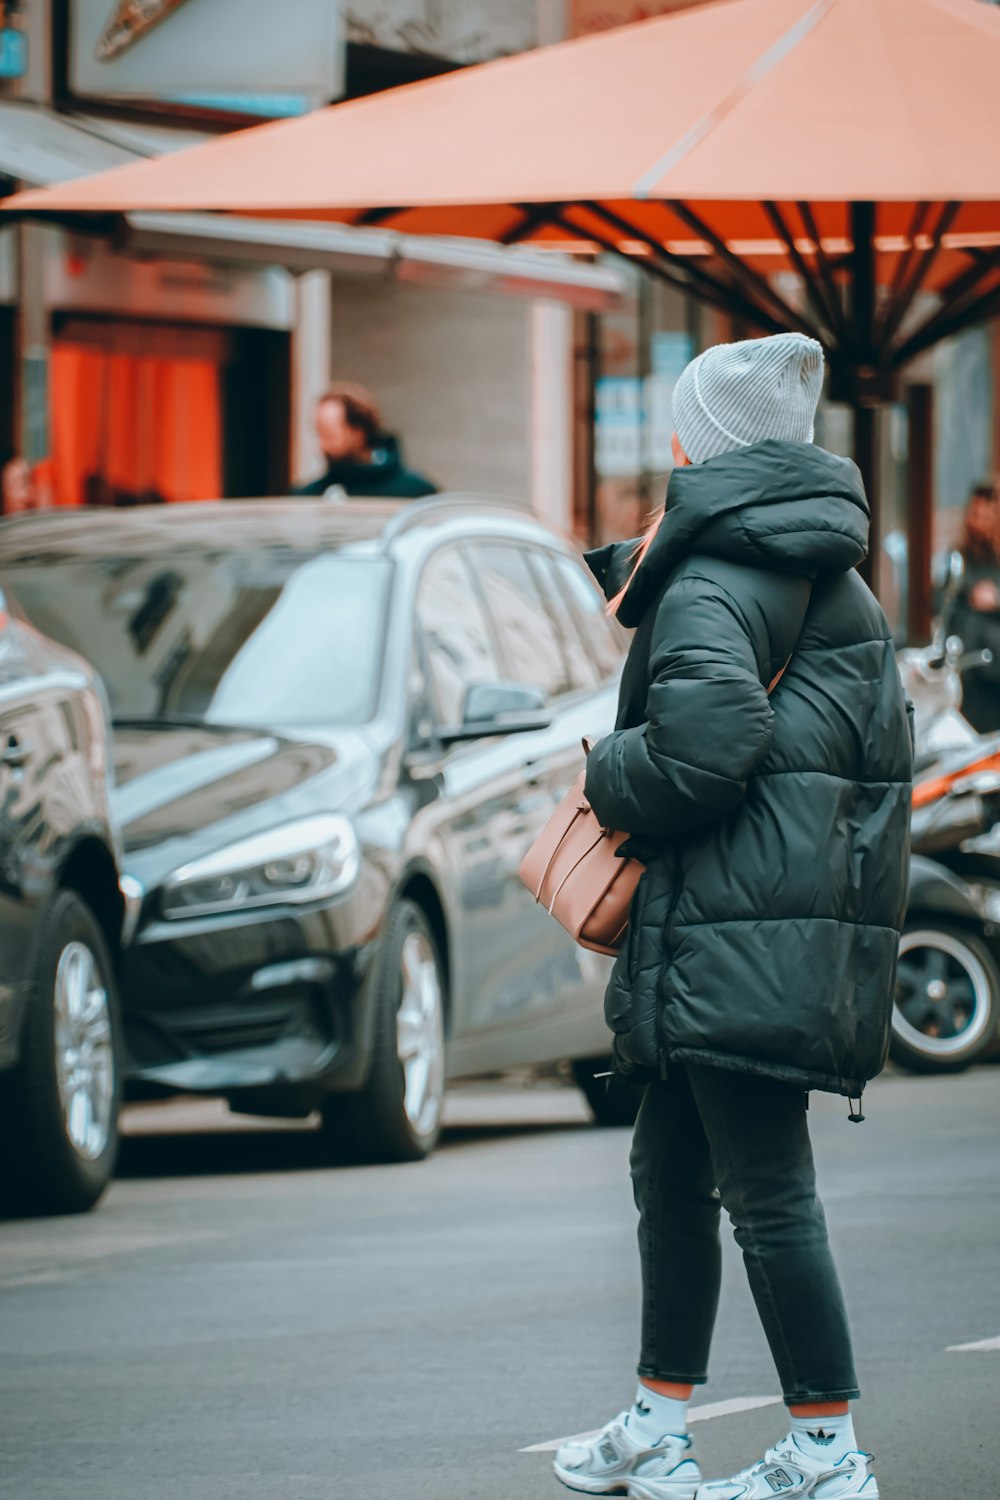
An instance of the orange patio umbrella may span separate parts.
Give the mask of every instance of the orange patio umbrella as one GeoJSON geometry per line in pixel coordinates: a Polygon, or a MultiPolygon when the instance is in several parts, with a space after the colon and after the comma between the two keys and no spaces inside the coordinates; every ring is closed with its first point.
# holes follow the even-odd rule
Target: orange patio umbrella
{"type": "Polygon", "coordinates": [[[219,138],[189,150],[8,199],[7,209],[41,215],[112,215],[140,210],[201,210],[382,225],[404,231],[629,254],[655,274],[765,331],[802,327],[822,338],[830,358],[834,395],[855,405],[855,450],[870,486],[875,485],[874,406],[892,395],[900,366],[935,342],[1000,309],[1000,13],[976,0],[718,0],[712,3],[219,138]],[[789,268],[802,277],[806,303],[794,307],[768,277],[789,268]]]}

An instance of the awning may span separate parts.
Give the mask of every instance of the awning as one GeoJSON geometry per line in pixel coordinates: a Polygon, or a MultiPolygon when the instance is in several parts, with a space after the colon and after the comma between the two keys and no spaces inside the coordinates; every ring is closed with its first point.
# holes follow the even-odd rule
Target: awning
{"type": "Polygon", "coordinates": [[[236,264],[278,265],[294,271],[323,268],[337,274],[377,275],[465,290],[480,290],[560,301],[594,311],[612,305],[624,290],[621,276],[608,267],[588,264],[560,254],[508,249],[470,239],[429,239],[382,230],[351,229],[346,226],[204,214],[128,213],[119,237],[122,249],[133,252],[236,264]]]}
{"type": "MultiPolygon", "coordinates": [[[[130,253],[258,266],[280,266],[289,270],[326,269],[341,275],[378,275],[460,289],[481,290],[562,301],[585,309],[599,309],[613,304],[622,292],[622,278],[610,268],[586,264],[557,253],[507,249],[466,238],[460,240],[417,238],[386,230],[353,229],[346,226],[207,214],[162,214],[137,212],[119,215],[103,226],[120,249],[130,253]]],[[[0,172],[32,186],[47,187],[145,158],[140,151],[101,134],[96,121],[70,119],[35,105],[0,102],[0,172]]]]}
{"type": "Polygon", "coordinates": [[[102,137],[91,128],[73,123],[52,111],[29,103],[5,101],[0,103],[0,172],[31,187],[46,187],[143,159],[141,154],[102,137]]]}

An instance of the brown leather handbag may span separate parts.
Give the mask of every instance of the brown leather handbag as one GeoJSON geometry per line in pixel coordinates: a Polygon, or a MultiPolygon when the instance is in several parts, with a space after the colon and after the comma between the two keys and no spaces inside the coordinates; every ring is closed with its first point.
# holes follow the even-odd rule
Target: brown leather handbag
{"type": "MultiPolygon", "coordinates": [[[[631,902],[645,866],[633,856],[618,856],[615,852],[630,835],[602,827],[584,794],[585,775],[582,771],[523,858],[518,876],[535,897],[581,946],[612,956],[616,955],[627,933],[631,902]]],[[[771,695],[787,667],[787,662],[770,683],[766,691],[771,695]]],[[[591,741],[583,739],[584,752],[589,753],[591,741]]]]}
{"type": "MultiPolygon", "coordinates": [[[[518,873],[522,882],[581,946],[609,955],[616,954],[628,929],[630,904],[644,866],[638,859],[614,853],[629,835],[602,827],[584,794],[585,770],[572,785],[524,857],[518,873]]],[[[583,740],[584,751],[589,753],[590,741],[583,740]]]]}

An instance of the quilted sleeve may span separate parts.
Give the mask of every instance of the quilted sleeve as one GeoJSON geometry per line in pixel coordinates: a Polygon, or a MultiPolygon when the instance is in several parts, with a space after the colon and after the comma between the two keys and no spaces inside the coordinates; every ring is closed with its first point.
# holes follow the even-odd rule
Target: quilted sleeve
{"type": "Polygon", "coordinates": [[[659,606],[652,638],[646,724],[612,733],[601,740],[588,755],[585,788],[588,799],[603,825],[631,834],[666,839],[682,837],[728,814],[745,794],[748,776],[769,750],[774,718],[745,620],[732,597],[715,582],[690,576],[668,589],[659,606]]]}

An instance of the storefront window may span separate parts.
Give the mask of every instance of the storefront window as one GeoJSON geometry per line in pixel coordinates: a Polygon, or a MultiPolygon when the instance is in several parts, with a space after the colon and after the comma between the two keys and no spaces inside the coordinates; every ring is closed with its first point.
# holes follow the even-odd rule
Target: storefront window
{"type": "Polygon", "coordinates": [[[674,385],[681,371],[698,350],[699,310],[692,301],[638,268],[627,269],[628,292],[619,307],[597,320],[593,364],[593,469],[594,503],[590,535],[597,543],[639,533],[649,512],[662,502],[672,463],[670,443],[672,433],[671,402],[674,385]]]}

